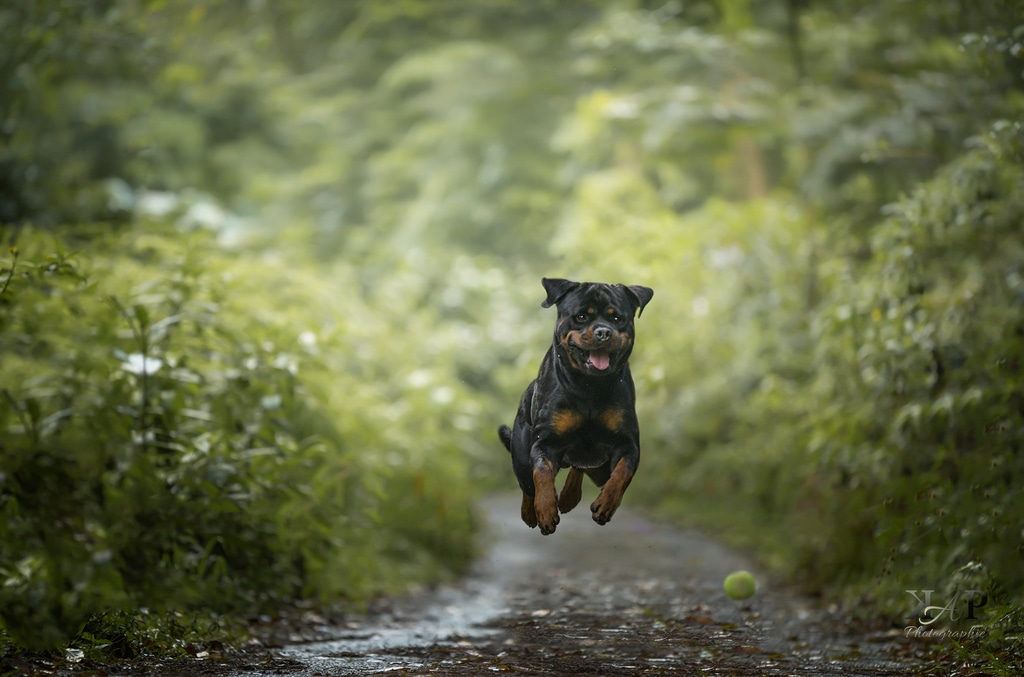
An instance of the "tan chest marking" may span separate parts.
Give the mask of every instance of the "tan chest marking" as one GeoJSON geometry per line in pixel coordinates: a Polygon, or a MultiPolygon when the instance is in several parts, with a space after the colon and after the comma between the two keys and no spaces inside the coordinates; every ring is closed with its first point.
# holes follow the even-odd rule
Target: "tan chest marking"
{"type": "Polygon", "coordinates": [[[563,409],[555,412],[551,419],[552,428],[557,435],[564,435],[577,429],[583,425],[585,418],[580,412],[569,409],[563,409]]]}
{"type": "MultiPolygon", "coordinates": [[[[569,409],[562,409],[555,412],[551,419],[551,425],[554,432],[560,436],[573,432],[584,425],[588,418],[580,412],[569,409]]],[[[610,408],[601,411],[597,416],[597,421],[605,428],[614,433],[618,433],[622,427],[625,415],[624,410],[617,408],[610,408]]]]}
{"type": "Polygon", "coordinates": [[[612,432],[618,433],[622,427],[624,419],[624,410],[616,408],[611,408],[602,411],[599,415],[599,420],[605,428],[612,432]]]}

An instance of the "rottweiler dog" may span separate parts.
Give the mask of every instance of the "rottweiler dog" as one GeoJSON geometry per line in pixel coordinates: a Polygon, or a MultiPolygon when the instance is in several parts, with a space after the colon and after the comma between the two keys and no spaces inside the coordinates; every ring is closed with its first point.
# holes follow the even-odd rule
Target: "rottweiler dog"
{"type": "Polygon", "coordinates": [[[557,306],[558,314],[552,345],[544,356],[538,375],[522,396],[512,429],[502,424],[497,433],[511,455],[513,468],[523,494],[521,517],[530,528],[538,526],[545,536],[554,532],[559,521],[559,512],[566,513],[579,504],[584,473],[602,490],[590,508],[594,521],[603,526],[612,518],[639,464],[639,428],[635,411],[635,390],[628,363],[634,342],[634,320],[654,296],[649,287],[583,282],[545,278],[541,281],[548,295],[541,307],[557,306]],[[570,469],[560,495],[556,494],[554,479],[561,467],[570,469]]]}

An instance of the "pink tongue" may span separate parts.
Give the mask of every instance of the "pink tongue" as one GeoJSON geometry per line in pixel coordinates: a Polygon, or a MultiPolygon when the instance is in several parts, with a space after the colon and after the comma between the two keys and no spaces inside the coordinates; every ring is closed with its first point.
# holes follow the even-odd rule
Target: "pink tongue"
{"type": "Polygon", "coordinates": [[[589,363],[595,368],[599,370],[604,370],[609,367],[610,359],[609,354],[604,351],[592,351],[589,355],[589,363]]]}

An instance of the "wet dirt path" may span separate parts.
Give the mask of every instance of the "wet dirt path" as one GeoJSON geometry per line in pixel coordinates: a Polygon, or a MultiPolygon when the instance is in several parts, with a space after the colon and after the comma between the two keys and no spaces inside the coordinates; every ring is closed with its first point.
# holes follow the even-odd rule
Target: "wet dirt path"
{"type": "Polygon", "coordinates": [[[623,507],[609,525],[601,527],[590,521],[586,503],[564,517],[555,534],[546,537],[520,523],[518,496],[493,499],[481,508],[489,524],[489,547],[472,576],[460,584],[392,603],[368,616],[351,620],[328,640],[285,646],[276,653],[282,673],[312,675],[477,675],[497,673],[548,675],[914,675],[925,667],[913,658],[917,649],[890,627],[868,631],[772,585],[759,576],[759,594],[743,603],[729,599],[721,589],[725,574],[744,568],[757,572],[752,563],[703,536],[652,523],[623,507]]]}

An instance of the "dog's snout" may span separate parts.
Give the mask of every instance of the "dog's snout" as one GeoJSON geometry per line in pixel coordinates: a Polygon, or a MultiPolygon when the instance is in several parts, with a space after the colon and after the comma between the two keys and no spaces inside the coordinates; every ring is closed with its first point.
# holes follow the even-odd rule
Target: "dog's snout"
{"type": "Polygon", "coordinates": [[[594,329],[594,336],[597,340],[601,342],[605,342],[609,340],[612,336],[612,330],[607,327],[600,326],[594,329]]]}

